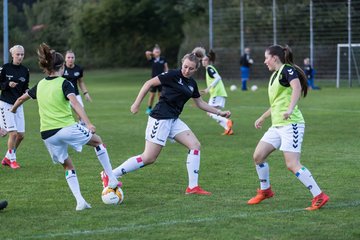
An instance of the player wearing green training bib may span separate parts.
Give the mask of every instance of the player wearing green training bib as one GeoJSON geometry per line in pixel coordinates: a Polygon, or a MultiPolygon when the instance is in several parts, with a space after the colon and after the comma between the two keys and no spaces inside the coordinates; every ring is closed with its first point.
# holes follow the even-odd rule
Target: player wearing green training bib
{"type": "Polygon", "coordinates": [[[96,128],[90,121],[80,103],[78,102],[73,84],[62,77],[64,70],[64,57],[60,53],[53,51],[50,47],[43,43],[38,50],[39,64],[42,69],[48,76],[43,79],[36,85],[16,100],[11,110],[14,114],[19,106],[31,98],[37,100],[39,109],[40,121],[40,130],[41,136],[54,163],[58,163],[62,165],[65,171],[65,178],[72,193],[76,200],[77,204],[75,210],[80,211],[91,207],[82,196],[74,165],[68,153],[68,146],[72,147],[76,151],[81,152],[83,144],[93,146],[98,159],[107,174],[109,174],[110,179],[108,182],[109,187],[114,188],[118,186],[118,181],[112,172],[112,168],[108,154],[104,144],[99,136],[95,134],[96,128]],[[84,122],[86,127],[76,123],[72,115],[71,106],[84,122]]]}
{"type": "MultiPolygon", "coordinates": [[[[206,56],[202,58],[202,64],[206,69],[206,78],[207,88],[201,91],[203,93],[209,93],[210,97],[208,103],[209,105],[222,110],[225,106],[227,95],[222,79],[218,72],[214,66],[209,63],[215,63],[215,54],[211,49],[206,56]]],[[[208,116],[215,120],[220,126],[224,128],[224,132],[223,135],[232,135],[233,131],[232,127],[234,122],[230,119],[208,112],[208,116]]]]}
{"type": "Polygon", "coordinates": [[[270,78],[268,89],[270,108],[255,121],[255,128],[261,128],[266,118],[271,117],[272,125],[267,131],[259,142],[254,152],[253,157],[260,183],[260,188],[257,192],[257,195],[248,201],[249,205],[258,204],[268,198],[274,197],[274,193],[271,188],[269,174],[270,176],[269,165],[266,158],[276,149],[280,149],[283,153],[285,160],[288,169],[293,172],[296,176],[305,186],[310,191],[313,196],[312,205],[305,210],[316,210],[325,205],[329,198],[319,187],[309,170],[300,163],[301,148],[305,126],[305,121],[297,105],[299,99],[302,95],[305,97],[307,93],[307,79],[302,69],[293,63],[293,56],[291,50],[288,46],[273,45],[266,49],[264,62],[273,73],[270,78]]]}

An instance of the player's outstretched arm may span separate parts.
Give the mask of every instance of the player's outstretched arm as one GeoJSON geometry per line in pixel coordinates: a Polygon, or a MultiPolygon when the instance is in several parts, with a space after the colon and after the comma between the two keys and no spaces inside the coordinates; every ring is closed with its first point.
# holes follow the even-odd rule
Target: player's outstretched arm
{"type": "Polygon", "coordinates": [[[140,90],[137,97],[131,107],[130,110],[133,114],[135,114],[139,111],[140,105],[142,101],[148,92],[150,88],[150,87],[155,86],[161,85],[161,83],[158,77],[155,77],[151,79],[147,81],[146,81],[140,90]]]}
{"type": "Polygon", "coordinates": [[[25,92],[22,96],[17,99],[10,111],[14,113],[16,113],[17,108],[25,102],[30,99],[30,96],[26,93],[25,92]]]}
{"type": "Polygon", "coordinates": [[[80,116],[81,120],[85,123],[88,129],[93,133],[97,132],[95,127],[90,121],[85,111],[82,106],[78,101],[75,95],[76,94],[68,94],[67,97],[71,103],[72,107],[76,113],[80,116]]]}
{"type": "Polygon", "coordinates": [[[204,101],[203,101],[201,97],[197,98],[193,98],[194,101],[197,107],[207,112],[222,116],[223,117],[229,118],[231,116],[231,112],[229,111],[221,111],[221,110],[211,106],[207,103],[204,101]]]}

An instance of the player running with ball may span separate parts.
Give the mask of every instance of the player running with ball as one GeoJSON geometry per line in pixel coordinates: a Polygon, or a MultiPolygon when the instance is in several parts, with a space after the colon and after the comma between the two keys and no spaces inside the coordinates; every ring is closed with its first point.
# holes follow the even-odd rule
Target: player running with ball
{"type": "MultiPolygon", "coordinates": [[[[162,85],[162,91],[159,101],[149,115],[146,131],[146,140],[144,153],[131,157],[113,171],[115,176],[119,177],[125,174],[139,169],[147,165],[154,163],[165,145],[168,138],[172,139],[185,146],[188,150],[186,163],[188,174],[188,186],[185,192],[187,194],[191,194],[210,195],[211,193],[202,189],[198,183],[198,177],[200,165],[200,143],[193,132],[190,129],[179,117],[186,102],[192,97],[197,107],[207,112],[213,113],[225,117],[229,117],[231,113],[228,111],[222,111],[211,106],[202,100],[198,88],[196,81],[191,77],[201,65],[201,59],[205,54],[202,52],[193,52],[184,56],[182,60],[182,65],[181,69],[173,70],[155,77],[145,82],[130,110],[135,114],[139,111],[140,105],[150,88],[154,86],[162,85]]],[[[102,173],[102,180],[106,188],[107,176],[102,173]]]]}
{"type": "Polygon", "coordinates": [[[110,176],[109,187],[114,188],[119,184],[112,172],[112,169],[109,157],[106,149],[100,137],[94,133],[96,129],[90,121],[81,105],[77,100],[74,87],[69,81],[62,77],[64,70],[64,57],[60,53],[53,51],[50,47],[43,43],[38,49],[39,65],[48,76],[42,80],[26,93],[16,100],[11,111],[15,113],[18,107],[23,103],[31,98],[37,99],[39,110],[41,136],[47,148],[54,163],[60,163],[63,167],[65,171],[65,177],[71,191],[76,199],[77,202],[76,211],[83,210],[91,207],[85,200],[81,194],[78,180],[74,166],[68,152],[68,146],[79,152],[82,150],[82,146],[86,144],[94,147],[97,157],[104,169],[110,176]],[[71,106],[84,122],[86,127],[76,123],[72,114],[71,106]]]}

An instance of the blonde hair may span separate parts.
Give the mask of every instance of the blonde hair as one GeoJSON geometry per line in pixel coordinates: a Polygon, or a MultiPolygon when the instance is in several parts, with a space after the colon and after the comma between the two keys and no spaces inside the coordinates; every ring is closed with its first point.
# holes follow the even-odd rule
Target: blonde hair
{"type": "Polygon", "coordinates": [[[204,56],[205,56],[206,52],[204,48],[202,47],[195,47],[192,52],[185,55],[182,59],[182,63],[187,59],[193,62],[195,62],[196,66],[196,70],[197,69],[201,66],[201,61],[204,56]]]}
{"type": "Polygon", "coordinates": [[[12,55],[16,49],[22,49],[20,50],[25,51],[23,46],[21,45],[15,45],[9,49],[9,51],[12,55]]]}

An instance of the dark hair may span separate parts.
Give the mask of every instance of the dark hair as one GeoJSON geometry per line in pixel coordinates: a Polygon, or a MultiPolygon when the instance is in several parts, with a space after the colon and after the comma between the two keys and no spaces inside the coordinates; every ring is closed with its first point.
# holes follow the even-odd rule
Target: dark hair
{"type": "Polygon", "coordinates": [[[205,55],[205,49],[201,47],[197,47],[193,49],[192,53],[189,53],[185,55],[182,59],[182,63],[187,59],[191,61],[196,63],[196,69],[198,69],[201,65],[201,61],[202,59],[205,55]]]}
{"type": "Polygon", "coordinates": [[[37,51],[39,63],[40,68],[43,69],[44,72],[49,75],[53,72],[57,71],[63,66],[64,62],[64,58],[62,54],[57,52],[49,47],[46,43],[41,43],[37,51]]]}
{"type": "Polygon", "coordinates": [[[301,89],[303,97],[306,97],[308,88],[307,82],[307,78],[303,70],[293,62],[293,56],[291,48],[287,45],[283,46],[279,45],[273,45],[269,47],[265,50],[272,56],[278,56],[279,60],[284,64],[289,64],[293,66],[296,70],[298,73],[301,86],[302,89],[301,89]]]}
{"type": "Polygon", "coordinates": [[[208,58],[210,62],[214,63],[216,58],[215,52],[211,49],[210,49],[208,54],[207,55],[208,58]]]}

